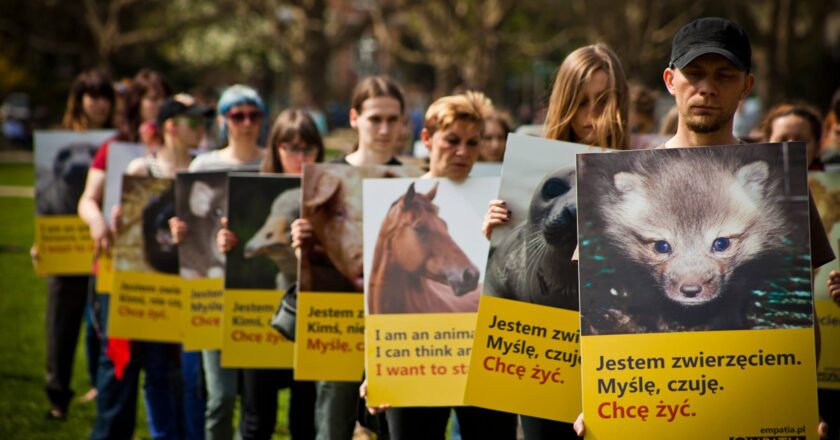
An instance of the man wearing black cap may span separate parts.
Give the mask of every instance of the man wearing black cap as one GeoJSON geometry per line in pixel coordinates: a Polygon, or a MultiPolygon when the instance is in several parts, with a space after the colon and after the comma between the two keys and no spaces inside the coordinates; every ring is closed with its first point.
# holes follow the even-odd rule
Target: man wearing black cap
{"type": "MultiPolygon", "coordinates": [[[[669,65],[662,74],[667,90],[675,97],[679,117],[677,133],[658,148],[695,147],[721,145],[732,145],[745,143],[733,135],[734,116],[741,100],[747,97],[752,89],[755,80],[751,72],[751,44],[745,31],[735,23],[724,18],[707,17],[696,20],[682,27],[674,37],[669,65]]],[[[833,260],[834,256],[812,200],[810,204],[811,252],[812,267],[816,268],[833,260]]],[[[582,413],[573,426],[579,436],[583,436],[585,430],[582,413]]],[[[820,437],[824,439],[828,432],[825,423],[821,421],[819,428],[820,437]]]]}
{"type": "Polygon", "coordinates": [[[130,175],[150,175],[156,177],[173,177],[176,170],[186,170],[192,159],[188,151],[197,147],[203,137],[205,120],[213,117],[215,111],[210,107],[204,106],[195,102],[191,96],[184,94],[180,94],[168,99],[161,105],[156,122],[163,135],[164,147],[160,148],[154,155],[136,159],[129,164],[126,173],[130,175]]]}
{"type": "Polygon", "coordinates": [[[737,144],[742,142],[733,135],[733,119],[740,101],[748,96],[754,84],[754,77],[751,72],[751,48],[748,36],[737,24],[723,18],[700,18],[683,27],[674,37],[669,66],[662,75],[668,91],[675,97],[679,117],[677,134],[665,143],[665,147],[670,147],[737,144]]]}
{"type": "MultiPolygon", "coordinates": [[[[734,116],[740,101],[748,96],[754,84],[754,77],[751,73],[751,47],[748,35],[740,26],[726,19],[709,17],[698,19],[681,28],[673,39],[670,62],[663,74],[665,85],[675,98],[679,116],[677,133],[662,146],[666,148],[740,144],[744,143],[733,135],[734,116]]],[[[816,268],[835,259],[818,214],[812,200],[810,206],[810,216],[812,267],[816,268]]],[[[819,428],[822,439],[827,433],[827,428],[822,421],[819,428]]]]}

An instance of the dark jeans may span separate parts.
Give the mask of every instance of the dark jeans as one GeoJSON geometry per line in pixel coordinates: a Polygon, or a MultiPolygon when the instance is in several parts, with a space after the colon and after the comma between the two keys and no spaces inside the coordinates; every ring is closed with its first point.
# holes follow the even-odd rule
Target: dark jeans
{"type": "MultiPolygon", "coordinates": [[[[100,354],[97,375],[97,409],[96,418],[90,440],[127,440],[132,439],[136,421],[136,409],[140,373],[141,369],[145,372],[144,389],[149,429],[152,438],[156,440],[179,439],[178,406],[176,402],[176,386],[178,382],[177,353],[177,346],[173,344],[138,342],[133,342],[131,348],[131,360],[125,368],[122,379],[116,379],[115,366],[105,352],[108,343],[104,343],[100,354]]],[[[101,328],[107,329],[108,297],[104,295],[98,296],[101,328]]]]}
{"type": "Polygon", "coordinates": [[[829,431],[827,440],[836,440],[840,439],[840,390],[819,389],[818,394],[819,414],[828,425],[829,431]]]}
{"type": "Polygon", "coordinates": [[[462,440],[505,439],[516,439],[516,415],[487,409],[472,407],[434,407],[430,408],[422,407],[412,407],[410,408],[393,408],[386,412],[390,440],[427,440],[444,439],[447,424],[451,408],[455,411],[459,423],[462,440]]]}
{"type": "Polygon", "coordinates": [[[77,343],[85,308],[89,280],[89,276],[50,276],[48,280],[48,291],[46,317],[46,390],[47,396],[52,406],[66,412],[74,393],[70,386],[77,343]]]}
{"type": "Polygon", "coordinates": [[[579,438],[575,432],[572,424],[528,416],[520,415],[520,419],[525,440],[562,440],[566,439],[570,440],[579,438]]]}
{"type": "Polygon", "coordinates": [[[242,403],[242,414],[239,430],[243,440],[270,440],[275,428],[278,404],[278,391],[289,386],[291,391],[288,419],[290,432],[292,440],[313,440],[315,436],[315,404],[316,394],[314,382],[304,381],[292,381],[292,370],[284,369],[244,369],[243,374],[242,403]]]}

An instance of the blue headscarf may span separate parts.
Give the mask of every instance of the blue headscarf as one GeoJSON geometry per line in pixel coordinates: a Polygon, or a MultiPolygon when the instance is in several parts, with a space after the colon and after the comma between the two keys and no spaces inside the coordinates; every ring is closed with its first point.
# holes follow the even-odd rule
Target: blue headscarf
{"type": "MultiPolygon", "coordinates": [[[[223,117],[234,107],[240,105],[252,105],[260,109],[263,115],[260,125],[260,133],[257,144],[262,145],[265,137],[267,125],[268,112],[264,102],[255,89],[241,84],[236,84],[229,87],[222,93],[217,106],[217,114],[223,117]]],[[[227,127],[227,121],[225,118],[220,133],[222,141],[226,142],[228,136],[227,127]]]]}

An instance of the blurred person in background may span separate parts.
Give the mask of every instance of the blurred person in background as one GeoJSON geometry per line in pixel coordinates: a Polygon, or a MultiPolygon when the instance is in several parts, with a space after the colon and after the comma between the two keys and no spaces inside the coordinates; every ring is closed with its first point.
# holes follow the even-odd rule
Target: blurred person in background
{"type": "Polygon", "coordinates": [[[656,105],[656,96],[655,92],[640,84],[634,84],[629,87],[630,98],[629,115],[629,126],[631,134],[643,134],[654,133],[656,126],[656,119],[655,115],[656,105]]]}
{"type": "Polygon", "coordinates": [[[819,157],[819,146],[821,142],[821,117],[817,109],[807,104],[790,104],[784,103],[773,106],[761,123],[762,141],[767,142],[781,142],[804,141],[806,145],[806,158],[809,170],[823,170],[824,166],[819,157]]]}
{"type": "MultiPolygon", "coordinates": [[[[89,401],[96,397],[96,369],[100,344],[91,320],[87,301],[89,276],[47,276],[48,289],[46,319],[46,390],[51,406],[46,418],[61,420],[65,419],[70,401],[74,393],[70,386],[78,336],[83,317],[86,323],[86,357],[88,365],[88,377],[91,388],[83,397],[82,401],[89,401]]],[[[92,130],[113,128],[113,118],[115,95],[110,78],[104,71],[90,70],[79,74],[72,84],[61,128],[78,132],[92,130]]],[[[37,258],[37,252],[33,252],[33,258],[37,258]]]]}
{"type": "MultiPolygon", "coordinates": [[[[98,354],[97,374],[96,419],[90,439],[131,439],[135,428],[138,375],[132,374],[138,363],[131,363],[132,354],[141,358],[146,357],[146,350],[142,348],[133,353],[130,341],[122,339],[109,339],[106,334],[109,299],[108,294],[93,294],[98,266],[94,264],[89,297],[94,297],[93,314],[102,346],[98,354]]],[[[106,175],[107,156],[110,143],[115,141],[137,142],[139,138],[139,127],[142,122],[156,120],[161,102],[172,92],[169,84],[160,73],[143,68],[132,80],[126,97],[124,122],[115,138],[105,142],[98,150],[89,170],[84,191],[78,205],[79,216],[88,224],[94,244],[95,258],[104,253],[109,255],[114,232],[108,225],[102,212],[106,175]]],[[[143,385],[149,431],[154,439],[172,438],[177,435],[177,413],[171,410],[176,390],[169,386],[168,379],[173,369],[152,367],[146,365],[146,378],[143,385]]]]}
{"type": "Polygon", "coordinates": [[[500,110],[495,110],[484,120],[484,129],[482,135],[482,143],[479,152],[479,160],[489,162],[501,162],[504,157],[506,146],[507,137],[514,129],[512,118],[507,112],[500,110]]]}
{"type": "MultiPolygon", "coordinates": [[[[217,121],[225,146],[199,155],[189,164],[189,171],[233,170],[245,168],[258,168],[265,155],[259,144],[265,125],[264,121],[267,109],[262,98],[256,90],[248,86],[237,84],[224,89],[217,104],[217,121]]],[[[201,354],[205,378],[207,397],[205,412],[205,437],[209,440],[231,440],[234,435],[233,423],[234,409],[239,388],[240,369],[221,367],[221,350],[202,350],[201,354]]],[[[173,238],[176,244],[181,242],[184,236],[189,233],[189,225],[174,216],[169,222],[173,238]]]]}
{"type": "MultiPolygon", "coordinates": [[[[239,434],[243,440],[269,440],[275,428],[278,408],[278,392],[284,388],[290,388],[290,401],[288,411],[289,431],[293,440],[311,440],[315,438],[315,383],[311,381],[294,381],[291,369],[244,369],[242,377],[242,411],[239,434]]],[[[305,164],[322,162],[324,157],[323,141],[315,122],[307,111],[299,109],[289,109],[280,113],[275,120],[267,140],[268,149],[260,166],[260,173],[281,173],[294,176],[301,176],[305,164]]],[[[217,244],[220,252],[227,253],[239,244],[238,237],[227,228],[227,218],[222,219],[223,226],[217,234],[217,244]]],[[[297,288],[290,286],[287,292],[297,288]]]]}
{"type": "Polygon", "coordinates": [[[823,163],[840,164],[840,88],[834,95],[830,109],[823,122],[823,138],[820,150],[820,156],[823,163]]]}

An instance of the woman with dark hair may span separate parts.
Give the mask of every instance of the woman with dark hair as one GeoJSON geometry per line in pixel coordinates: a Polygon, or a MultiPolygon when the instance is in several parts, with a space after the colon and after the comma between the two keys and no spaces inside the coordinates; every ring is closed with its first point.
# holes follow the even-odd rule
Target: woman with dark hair
{"type": "MultiPolygon", "coordinates": [[[[270,439],[275,427],[277,414],[277,398],[279,390],[290,387],[291,392],[288,416],[290,433],[293,440],[315,439],[315,419],[314,415],[315,395],[315,383],[310,381],[293,381],[291,369],[244,369],[242,379],[242,412],[239,433],[243,440],[260,439],[270,439]]],[[[290,175],[300,176],[304,165],[323,161],[324,153],[323,141],[313,119],[306,111],[298,109],[290,109],[281,112],[275,120],[268,137],[267,150],[260,167],[260,171],[266,173],[282,173],[290,175]]],[[[223,219],[223,228],[218,231],[217,244],[220,251],[226,254],[239,244],[235,234],[227,228],[227,220],[223,219]]]]}
{"type": "Polygon", "coordinates": [[[104,72],[97,70],[90,70],[80,73],[74,80],[67,101],[66,110],[62,122],[62,128],[77,131],[113,128],[113,121],[115,106],[115,92],[113,88],[111,78],[104,72]]]}
{"type": "MultiPolygon", "coordinates": [[[[46,391],[51,407],[46,416],[51,419],[65,419],[73,393],[70,384],[78,336],[82,320],[88,313],[87,297],[89,276],[51,276],[47,278],[48,288],[46,319],[47,323],[46,342],[46,391]]],[[[112,128],[114,104],[114,92],[109,75],[101,71],[89,70],[78,74],[71,87],[62,124],[63,129],[78,131],[112,128]]],[[[99,346],[98,339],[92,324],[86,326],[86,345],[89,379],[91,387],[82,400],[89,401],[96,397],[96,368],[99,346]]],[[[37,251],[33,246],[32,256],[37,259],[37,251]]]]}
{"type": "MultiPolygon", "coordinates": [[[[149,430],[154,438],[173,438],[177,435],[178,425],[175,396],[176,392],[169,380],[176,371],[169,356],[177,353],[176,347],[170,344],[145,343],[132,345],[130,341],[119,339],[108,339],[105,331],[109,305],[108,294],[96,295],[96,303],[100,306],[97,314],[103,345],[98,355],[97,384],[97,411],[91,439],[131,438],[135,427],[137,395],[139,384],[139,373],[141,369],[147,374],[143,383],[149,430]]],[[[142,122],[156,120],[161,102],[170,92],[170,86],[159,73],[144,69],[137,74],[132,81],[126,108],[126,121],[116,138],[103,144],[92,162],[78,207],[79,216],[88,224],[97,257],[103,253],[109,253],[114,233],[108,225],[102,212],[106,174],[107,155],[110,143],[114,141],[136,142],[139,138],[138,128],[142,122]],[[140,115],[132,120],[132,115],[140,115]]],[[[90,286],[95,286],[95,277],[98,268],[95,264],[90,286]]]]}
{"type": "Polygon", "coordinates": [[[125,110],[123,125],[120,129],[120,140],[131,142],[137,142],[141,140],[140,128],[146,122],[154,123],[161,105],[166,98],[172,94],[172,88],[163,76],[158,72],[148,69],[142,69],[134,77],[126,97],[125,110]]]}
{"type": "Polygon", "coordinates": [[[821,115],[813,106],[801,103],[793,104],[782,103],[772,107],[763,120],[761,126],[762,137],[765,142],[805,141],[806,145],[806,159],[810,170],[823,170],[824,166],[820,160],[819,153],[822,131],[821,115]]]}

